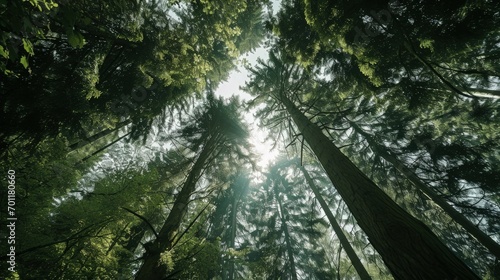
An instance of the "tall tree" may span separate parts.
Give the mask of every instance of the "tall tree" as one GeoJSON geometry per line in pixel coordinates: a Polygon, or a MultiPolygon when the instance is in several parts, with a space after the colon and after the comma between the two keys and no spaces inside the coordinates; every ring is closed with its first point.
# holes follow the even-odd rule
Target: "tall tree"
{"type": "Polygon", "coordinates": [[[223,280],[231,280],[238,278],[237,261],[237,250],[240,248],[237,245],[237,239],[238,229],[244,226],[245,220],[239,219],[239,215],[242,205],[246,199],[250,182],[248,177],[248,173],[240,172],[235,175],[231,180],[229,188],[223,191],[220,196],[216,199],[215,204],[216,208],[211,218],[213,229],[210,235],[210,239],[220,239],[222,248],[225,252],[221,260],[221,264],[222,270],[219,272],[223,280]]]}
{"type": "Polygon", "coordinates": [[[320,191],[307,171],[304,166],[300,166],[300,170],[301,170],[309,187],[310,187],[324,212],[328,219],[343,248],[348,256],[361,279],[372,279],[361,262],[359,258],[350,244],[347,238],[342,229],[336,220],[328,205],[321,195],[320,191]]]}
{"type": "MultiPolygon", "coordinates": [[[[293,249],[294,245],[290,236],[290,231],[288,225],[289,215],[287,210],[283,206],[282,199],[283,199],[278,190],[278,188],[273,188],[274,193],[274,197],[278,204],[278,215],[280,220],[284,235],[285,240],[285,244],[289,265],[289,270],[290,268],[289,274],[292,280],[297,280],[297,270],[295,262],[294,250],[293,249]]],[[[286,189],[288,183],[287,183],[285,179],[281,177],[278,183],[282,183],[286,189]]]]}
{"type": "Polygon", "coordinates": [[[316,91],[318,100],[307,111],[337,145],[343,147],[343,151],[360,169],[377,183],[401,206],[427,224],[447,245],[455,250],[466,263],[478,273],[485,274],[494,259],[477,241],[454,222],[426,195],[415,188],[409,180],[398,171],[405,167],[419,177],[419,181],[427,186],[464,215],[472,222],[477,229],[494,238],[496,233],[494,224],[498,224],[494,200],[495,194],[487,180],[496,178],[495,166],[496,160],[490,157],[497,149],[488,136],[491,123],[470,119],[468,104],[458,104],[454,107],[444,108],[445,104],[434,104],[438,106],[408,110],[404,103],[400,104],[401,100],[382,100],[363,95],[352,97],[339,95],[318,97],[322,92],[316,91]],[[356,124],[376,141],[377,146],[398,159],[399,165],[395,166],[384,159],[383,155],[367,144],[365,137],[356,132],[356,124]],[[483,175],[480,179],[469,176],[467,170],[483,175]],[[476,206],[473,210],[462,204],[476,206]],[[452,170],[464,170],[458,174],[452,170]],[[478,126],[483,130],[470,129],[478,126]],[[476,259],[486,260],[481,262],[476,259]]]}
{"type": "MultiPolygon", "coordinates": [[[[280,160],[269,168],[269,173],[265,173],[265,181],[259,185],[255,191],[250,205],[248,223],[250,244],[254,241],[253,250],[247,254],[249,265],[255,277],[275,279],[279,278],[292,279],[300,279],[305,277],[309,279],[322,279],[334,277],[336,271],[328,264],[327,255],[327,250],[318,246],[320,238],[327,236],[326,223],[321,217],[321,213],[315,205],[301,179],[291,167],[288,160],[280,160]]],[[[337,274],[342,275],[338,270],[337,274]]]]}
{"type": "Polygon", "coordinates": [[[463,215],[446,202],[446,200],[440,196],[431,188],[420,179],[413,171],[400,161],[397,157],[377,143],[371,135],[366,132],[359,126],[355,123],[351,121],[350,123],[355,132],[361,134],[366,140],[374,152],[385,160],[390,163],[399,171],[418,189],[424,193],[433,201],[443,209],[454,220],[461,225],[493,254],[498,258],[500,258],[500,245],[494,241],[491,237],[486,234],[477,227],[463,215]]]}
{"type": "MultiPolygon", "coordinates": [[[[111,278],[130,277],[134,268],[134,254],[144,235],[152,235],[151,224],[156,224],[162,213],[150,205],[157,205],[162,202],[162,192],[172,191],[174,184],[180,180],[170,174],[183,165],[183,158],[171,153],[172,162],[156,161],[149,162],[147,170],[131,166],[121,170],[113,170],[97,167],[93,169],[93,176],[88,176],[84,179],[80,178],[78,183],[66,175],[61,177],[66,171],[60,170],[61,174],[52,176],[66,182],[50,181],[43,183],[49,185],[66,185],[65,194],[47,191],[46,187],[35,185],[38,189],[42,188],[50,194],[50,199],[46,199],[30,190],[27,179],[25,187],[29,192],[29,198],[25,203],[32,205],[32,210],[24,212],[21,217],[25,220],[18,237],[28,240],[16,247],[19,258],[17,270],[20,277],[33,279],[44,277],[56,279],[67,278],[95,278],[101,274],[111,278]],[[135,198],[141,196],[141,201],[135,198]]],[[[31,208],[22,206],[27,210],[31,208]]]]}
{"type": "MultiPolygon", "coordinates": [[[[35,12],[22,15],[20,26],[32,22],[41,25],[39,35],[25,47],[35,54],[30,62],[30,72],[21,70],[19,74],[6,76],[0,85],[0,105],[3,109],[0,114],[0,120],[6,125],[0,134],[0,156],[7,156],[6,149],[14,145],[34,147],[47,137],[63,137],[75,143],[88,135],[98,135],[100,131],[116,128],[126,120],[131,122],[131,138],[136,139],[147,136],[156,116],[164,118],[175,109],[185,108],[194,94],[200,94],[208,86],[214,87],[226,78],[240,52],[239,43],[246,52],[259,41],[261,33],[252,31],[261,25],[262,1],[239,1],[217,5],[206,2],[189,1],[177,2],[114,1],[106,5],[81,1],[56,4],[53,11],[35,12]]],[[[28,2],[15,1],[11,8],[29,6],[28,2]]],[[[39,5],[53,1],[33,1],[39,5]]],[[[8,29],[16,27],[8,23],[8,29]]],[[[7,36],[18,37],[18,33],[7,36]]]]}
{"type": "Polygon", "coordinates": [[[300,88],[297,82],[300,71],[292,72],[294,66],[287,66],[274,55],[270,55],[271,61],[269,65],[260,65],[260,69],[254,70],[256,78],[248,87],[254,86],[250,93],[274,100],[278,107],[286,111],[316,156],[359,224],[369,237],[372,244],[381,255],[393,275],[397,278],[413,279],[426,278],[433,278],[452,279],[458,277],[464,277],[472,279],[479,278],[438,239],[427,226],[407,213],[393,201],[371,180],[356,167],[322,132],[320,128],[309,120],[297,107],[291,99],[295,99],[300,88]]]}
{"type": "Polygon", "coordinates": [[[359,68],[351,73],[353,79],[364,80],[358,73],[362,72],[364,78],[382,91],[390,87],[397,90],[394,94],[417,98],[422,95],[432,95],[441,100],[454,96],[478,98],[498,98],[495,79],[499,74],[499,68],[487,61],[486,57],[496,61],[498,57],[498,47],[493,43],[498,41],[498,18],[495,14],[499,4],[488,1],[472,4],[462,1],[444,1],[439,4],[439,8],[423,1],[360,1],[353,3],[346,1],[309,1],[294,0],[285,2],[284,7],[275,20],[275,29],[286,45],[287,51],[293,53],[306,64],[323,59],[333,61],[338,51],[349,58],[350,62],[359,68]],[[300,39],[295,34],[295,29],[306,35],[309,40],[300,39]],[[291,15],[298,19],[290,20],[291,15]]]}
{"type": "Polygon", "coordinates": [[[191,140],[193,144],[193,151],[201,149],[181,189],[177,195],[170,212],[156,238],[151,242],[147,246],[143,257],[144,261],[136,276],[136,279],[162,279],[167,274],[167,269],[164,264],[160,261],[162,253],[171,249],[175,237],[184,216],[187,210],[191,195],[196,190],[196,185],[207,165],[211,164],[220,152],[225,153],[241,149],[242,148],[237,145],[243,143],[248,134],[242,125],[236,112],[237,103],[234,99],[231,104],[226,105],[220,100],[209,98],[209,105],[194,120],[192,125],[184,128],[187,138],[191,140]]]}

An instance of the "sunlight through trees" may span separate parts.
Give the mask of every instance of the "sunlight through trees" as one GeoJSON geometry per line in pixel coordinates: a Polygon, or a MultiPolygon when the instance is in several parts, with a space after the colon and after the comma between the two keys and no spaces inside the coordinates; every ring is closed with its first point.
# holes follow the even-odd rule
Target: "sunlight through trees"
{"type": "Polygon", "coordinates": [[[0,188],[1,206],[0,233],[0,279],[217,279],[224,280],[249,279],[500,279],[500,1],[440,1],[250,0],[216,1],[200,0],[124,1],[0,0],[0,164],[4,179],[0,188]]]}

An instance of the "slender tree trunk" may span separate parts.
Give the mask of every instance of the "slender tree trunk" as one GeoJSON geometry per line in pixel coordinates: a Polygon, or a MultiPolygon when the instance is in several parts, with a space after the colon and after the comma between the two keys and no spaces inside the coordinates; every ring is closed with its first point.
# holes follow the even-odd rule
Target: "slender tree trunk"
{"type": "MultiPolygon", "coordinates": [[[[433,73],[443,84],[453,92],[459,95],[465,96],[466,97],[477,98],[480,96],[476,96],[472,94],[470,95],[465,93],[459,88],[455,86],[449,81],[441,74],[426,60],[420,55],[416,52],[412,44],[407,40],[408,41],[404,41],[404,45],[407,50],[419,61],[433,73]]],[[[484,97],[486,96],[482,96],[480,97],[484,97]]]]}
{"type": "Polygon", "coordinates": [[[76,163],[75,162],[75,166],[79,166],[78,165],[83,163],[91,158],[96,155],[100,153],[108,148],[113,145],[120,141],[124,138],[131,134],[130,132],[120,137],[106,145],[95,151],[89,155],[85,157],[76,163]]]}
{"type": "MultiPolygon", "coordinates": [[[[480,98],[500,99],[500,91],[498,90],[494,90],[479,88],[475,88],[468,87],[464,88],[457,88],[461,91],[470,94],[475,97],[480,98]]],[[[433,91],[439,93],[448,93],[452,91],[448,88],[428,88],[422,87],[422,89],[433,91]]]]}
{"type": "Polygon", "coordinates": [[[171,249],[172,242],[176,233],[179,228],[188,205],[191,194],[195,190],[196,184],[202,172],[204,167],[217,144],[218,135],[215,135],[207,142],[193,166],[180,192],[178,193],[173,206],[166,220],[158,234],[158,238],[153,241],[151,245],[147,247],[144,256],[144,261],[136,276],[136,280],[156,280],[163,279],[167,273],[167,269],[164,265],[160,263],[160,259],[161,253],[171,249]]]}
{"type": "Polygon", "coordinates": [[[71,144],[68,148],[72,151],[83,147],[94,142],[95,141],[110,134],[110,133],[114,132],[123,127],[131,123],[131,120],[127,120],[117,124],[114,129],[106,129],[95,134],[87,138],[81,140],[75,143],[71,144]]]}
{"type": "Polygon", "coordinates": [[[454,85],[449,81],[433,67],[433,65],[416,52],[413,46],[409,41],[405,41],[404,44],[405,48],[418,60],[432,72],[447,88],[454,93],[467,97],[476,98],[483,98],[500,99],[500,91],[496,90],[492,90],[475,88],[463,88],[454,85]]]}
{"type": "Polygon", "coordinates": [[[302,171],[307,182],[309,186],[312,190],[315,196],[326,215],[333,229],[346,253],[351,261],[352,264],[356,270],[361,279],[366,280],[372,279],[368,273],[353,249],[339,224],[337,222],[327,203],[323,198],[318,188],[314,183],[312,179],[306,169],[302,166],[300,166],[301,171],[302,171]]]}
{"type": "MultiPolygon", "coordinates": [[[[298,280],[297,276],[293,251],[293,247],[286,219],[285,217],[286,215],[285,211],[282,205],[278,190],[275,187],[274,190],[275,197],[278,203],[280,220],[281,220],[281,225],[283,229],[285,236],[285,241],[287,253],[290,265],[290,272],[292,280],[298,280]]],[[[282,181],[284,185],[285,184],[285,180],[284,178],[280,176],[282,181]]]]}
{"type": "Polygon", "coordinates": [[[480,279],[466,265],[445,246],[431,230],[420,221],[403,210],[363,173],[325,136],[321,130],[306,117],[299,110],[286,96],[282,95],[281,100],[297,126],[322,165],[331,181],[338,191],[361,227],[368,236],[371,243],[381,256],[395,278],[402,279],[480,279]]]}
{"type": "MultiPolygon", "coordinates": [[[[231,204],[230,221],[230,230],[229,234],[228,247],[235,249],[235,245],[237,230],[237,216],[240,203],[241,200],[249,183],[246,177],[242,181],[240,176],[239,178],[232,182],[231,188],[232,188],[231,204]]],[[[228,261],[228,268],[226,273],[225,269],[222,277],[225,280],[231,280],[235,279],[235,259],[232,255],[228,261]]]]}
{"type": "Polygon", "coordinates": [[[473,95],[479,97],[483,97],[495,99],[500,99],[500,90],[493,90],[481,88],[474,88],[468,87],[464,89],[466,90],[465,91],[469,92],[473,95]]]}
{"type": "MultiPolygon", "coordinates": [[[[231,208],[231,218],[229,242],[229,247],[234,249],[235,245],[236,231],[237,223],[237,212],[239,200],[239,197],[236,197],[236,192],[234,195],[233,202],[231,208]]],[[[233,280],[234,278],[235,268],[234,257],[231,257],[229,260],[228,280],[233,280]]]]}
{"type": "Polygon", "coordinates": [[[411,169],[406,166],[386,149],[377,143],[370,134],[367,133],[354,122],[350,122],[352,128],[366,139],[370,147],[374,153],[380,156],[385,160],[390,163],[410,181],[414,186],[425,194],[434,202],[439,206],[452,218],[465,229],[493,254],[500,260],[500,245],[494,241],[491,237],[486,234],[477,227],[462,214],[454,208],[444,199],[422,181],[420,179],[411,169]]]}

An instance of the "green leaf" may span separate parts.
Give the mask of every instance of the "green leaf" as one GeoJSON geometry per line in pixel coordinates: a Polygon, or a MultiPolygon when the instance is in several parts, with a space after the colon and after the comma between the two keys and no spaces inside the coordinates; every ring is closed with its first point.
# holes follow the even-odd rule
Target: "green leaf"
{"type": "Polygon", "coordinates": [[[9,58],[9,52],[6,48],[5,50],[4,47],[0,45],[0,56],[1,56],[7,59],[9,58]]]}
{"type": "Polygon", "coordinates": [[[39,5],[38,0],[30,0],[29,2],[41,12],[42,12],[42,7],[39,5]]]}
{"type": "Polygon", "coordinates": [[[33,47],[32,43],[28,40],[24,38],[22,39],[23,45],[23,46],[26,52],[31,55],[34,55],[33,47]]]}
{"type": "Polygon", "coordinates": [[[434,40],[430,39],[419,39],[420,43],[420,48],[427,49],[431,50],[432,53],[434,50],[434,40]]]}
{"type": "Polygon", "coordinates": [[[28,68],[29,64],[27,57],[23,55],[20,60],[20,63],[25,67],[23,68],[28,68]]]}
{"type": "Polygon", "coordinates": [[[83,47],[84,43],[85,43],[83,35],[81,33],[77,32],[70,31],[69,33],[68,31],[68,41],[71,46],[75,48],[79,48],[83,47]]]}

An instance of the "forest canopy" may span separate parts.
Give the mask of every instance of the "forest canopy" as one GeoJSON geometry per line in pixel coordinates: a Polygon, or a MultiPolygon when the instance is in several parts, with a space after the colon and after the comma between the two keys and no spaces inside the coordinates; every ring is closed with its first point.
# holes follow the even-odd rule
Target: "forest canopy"
{"type": "Polygon", "coordinates": [[[101,1],[71,0],[0,0],[0,138],[1,202],[0,237],[0,276],[9,279],[406,279],[500,279],[500,1],[448,1],[243,0],[221,1],[195,0],[115,0],[101,1]],[[247,74],[246,81],[233,85],[241,90],[221,93],[221,86],[238,72],[247,74]],[[257,138],[265,134],[272,150],[263,153],[257,138]]]}

